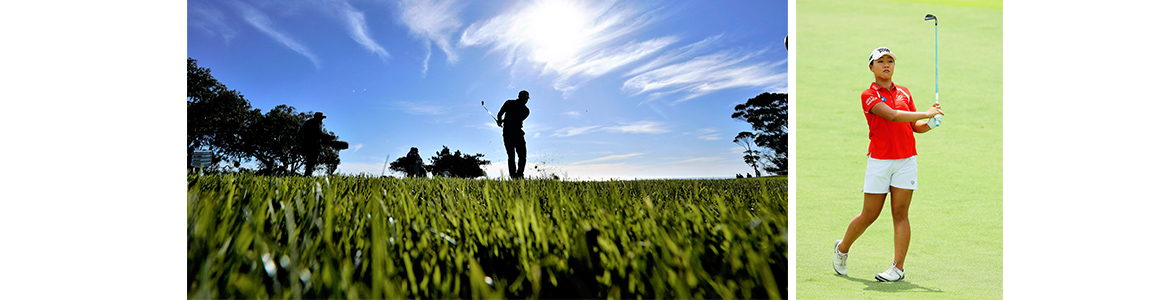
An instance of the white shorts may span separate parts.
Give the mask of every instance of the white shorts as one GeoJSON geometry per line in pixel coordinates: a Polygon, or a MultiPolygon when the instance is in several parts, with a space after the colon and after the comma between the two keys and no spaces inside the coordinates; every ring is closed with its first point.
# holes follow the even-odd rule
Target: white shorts
{"type": "Polygon", "coordinates": [[[884,194],[889,193],[891,186],[903,189],[913,190],[917,190],[917,165],[916,156],[912,156],[904,159],[876,159],[869,156],[865,177],[865,181],[863,189],[863,193],[876,194],[884,194]]]}

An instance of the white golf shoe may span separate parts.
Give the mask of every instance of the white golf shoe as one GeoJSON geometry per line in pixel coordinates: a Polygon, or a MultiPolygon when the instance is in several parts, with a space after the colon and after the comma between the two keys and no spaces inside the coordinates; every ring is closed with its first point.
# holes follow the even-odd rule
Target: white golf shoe
{"type": "Polygon", "coordinates": [[[835,270],[837,274],[842,275],[847,275],[847,263],[848,253],[841,253],[838,248],[842,240],[837,240],[834,246],[834,256],[832,262],[835,270]]]}
{"type": "Polygon", "coordinates": [[[891,267],[884,272],[875,275],[875,279],[876,279],[882,282],[889,282],[902,281],[904,278],[904,271],[897,268],[895,262],[891,267]]]}

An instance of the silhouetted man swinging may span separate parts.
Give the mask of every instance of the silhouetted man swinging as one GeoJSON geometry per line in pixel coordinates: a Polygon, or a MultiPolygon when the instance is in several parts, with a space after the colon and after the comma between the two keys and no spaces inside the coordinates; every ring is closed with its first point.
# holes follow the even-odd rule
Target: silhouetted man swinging
{"type": "Polygon", "coordinates": [[[523,121],[529,116],[530,110],[525,106],[529,98],[529,93],[524,90],[519,92],[518,99],[505,101],[498,113],[497,118],[497,125],[503,127],[503,137],[504,143],[508,157],[508,165],[510,177],[516,179],[523,178],[523,174],[526,157],[526,144],[524,138],[524,132],[522,131],[523,121]],[[518,164],[514,161],[518,156],[518,164]]]}

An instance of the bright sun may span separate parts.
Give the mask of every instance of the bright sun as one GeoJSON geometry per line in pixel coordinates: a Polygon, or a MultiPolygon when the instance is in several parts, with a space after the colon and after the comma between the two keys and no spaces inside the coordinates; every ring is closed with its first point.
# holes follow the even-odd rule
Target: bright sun
{"type": "Polygon", "coordinates": [[[565,1],[539,1],[526,9],[521,20],[523,27],[521,31],[522,37],[531,47],[533,52],[532,58],[536,61],[556,65],[569,63],[585,48],[589,37],[589,19],[587,15],[587,8],[580,6],[576,3],[565,1]]]}

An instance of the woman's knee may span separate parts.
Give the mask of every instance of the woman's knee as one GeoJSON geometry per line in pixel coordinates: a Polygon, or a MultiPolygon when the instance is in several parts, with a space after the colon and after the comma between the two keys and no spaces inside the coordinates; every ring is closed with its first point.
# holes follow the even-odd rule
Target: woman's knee
{"type": "Polygon", "coordinates": [[[894,222],[907,221],[908,221],[908,207],[904,208],[893,207],[891,214],[894,221],[894,222]]]}
{"type": "Polygon", "coordinates": [[[862,223],[868,225],[874,223],[880,215],[880,211],[874,212],[866,210],[862,210],[864,211],[855,217],[862,223]]]}

